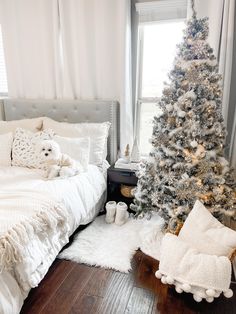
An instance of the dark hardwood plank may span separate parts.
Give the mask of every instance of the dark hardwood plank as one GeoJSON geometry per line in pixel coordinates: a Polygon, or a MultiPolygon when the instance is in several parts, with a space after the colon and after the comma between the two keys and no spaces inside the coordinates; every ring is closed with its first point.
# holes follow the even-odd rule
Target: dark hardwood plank
{"type": "Polygon", "coordinates": [[[151,314],[152,312],[153,305],[155,296],[150,292],[147,290],[135,287],[134,287],[131,294],[129,301],[126,308],[125,314],[129,314],[133,313],[138,314],[151,314]]]}
{"type": "Polygon", "coordinates": [[[42,309],[40,313],[49,314],[55,313],[60,314],[60,313],[64,314],[69,312],[77,298],[88,281],[91,277],[94,271],[94,268],[85,265],[75,264],[76,265],[69,274],[60,287],[53,296],[48,304],[42,309]]]}
{"type": "Polygon", "coordinates": [[[61,260],[57,259],[52,265],[45,277],[41,282],[38,287],[31,290],[29,295],[22,308],[21,314],[28,314],[26,313],[34,314],[38,314],[45,304],[49,302],[50,298],[53,296],[63,283],[63,282],[67,277],[72,270],[74,268],[75,264],[69,261],[61,260]]]}
{"type": "Polygon", "coordinates": [[[83,294],[88,294],[86,295],[94,296],[103,297],[106,291],[106,287],[112,274],[112,271],[107,269],[101,268],[94,268],[94,272],[92,277],[89,280],[83,290],[83,294]]]}
{"type": "Polygon", "coordinates": [[[124,274],[117,272],[113,272],[108,283],[107,282],[106,292],[102,301],[102,302],[99,307],[97,313],[106,314],[113,314],[124,313],[131,294],[133,287],[133,277],[128,274],[124,274]]]}
{"type": "Polygon", "coordinates": [[[71,309],[68,313],[71,314],[89,314],[93,313],[93,314],[97,313],[99,305],[102,303],[102,298],[97,296],[89,295],[83,294],[85,295],[81,295],[76,301],[71,309]]]}

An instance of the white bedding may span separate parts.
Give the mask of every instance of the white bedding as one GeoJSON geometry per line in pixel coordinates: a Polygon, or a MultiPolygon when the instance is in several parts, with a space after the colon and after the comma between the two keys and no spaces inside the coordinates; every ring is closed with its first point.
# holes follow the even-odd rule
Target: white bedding
{"type": "MultiPolygon", "coordinates": [[[[100,209],[104,200],[104,196],[106,188],[106,179],[97,166],[89,165],[88,171],[77,176],[66,179],[46,180],[43,178],[41,170],[35,170],[17,167],[0,167],[0,191],[15,191],[25,189],[25,190],[40,191],[48,193],[58,200],[62,202],[69,213],[69,223],[70,227],[69,234],[71,235],[79,225],[89,223],[96,215],[100,209]]],[[[48,255],[50,243],[42,248],[43,239],[35,239],[35,243],[31,243],[27,249],[34,258],[17,266],[14,273],[4,271],[0,276],[0,314],[11,314],[18,313],[25,297],[26,297],[31,287],[37,286],[40,281],[45,274],[58,253],[58,248],[48,255]],[[19,288],[19,275],[22,283],[28,283],[19,288]],[[30,275],[33,278],[29,285],[30,275]]],[[[63,246],[58,240],[58,234],[55,233],[55,237],[48,242],[58,243],[57,248],[63,246]]]]}

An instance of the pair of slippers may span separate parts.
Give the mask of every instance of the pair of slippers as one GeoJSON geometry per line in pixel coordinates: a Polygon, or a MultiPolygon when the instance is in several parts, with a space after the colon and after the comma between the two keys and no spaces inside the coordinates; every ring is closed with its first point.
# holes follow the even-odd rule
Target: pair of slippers
{"type": "Polygon", "coordinates": [[[119,202],[117,203],[114,201],[110,201],[106,203],[106,215],[105,220],[107,224],[115,223],[115,224],[120,226],[127,222],[127,221],[129,217],[128,208],[127,204],[123,202],[119,202]]]}

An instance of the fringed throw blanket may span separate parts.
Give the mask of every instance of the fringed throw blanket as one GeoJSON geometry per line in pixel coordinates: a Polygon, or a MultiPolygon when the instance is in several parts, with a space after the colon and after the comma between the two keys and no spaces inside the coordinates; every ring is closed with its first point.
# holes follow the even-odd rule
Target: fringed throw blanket
{"type": "Polygon", "coordinates": [[[66,243],[68,240],[68,234],[69,230],[68,221],[68,213],[63,206],[51,198],[51,196],[43,194],[42,192],[22,191],[18,191],[16,192],[0,192],[0,271],[13,269],[15,264],[21,262],[25,257],[26,252],[25,247],[38,235],[42,236],[46,239],[51,232],[56,229],[60,230],[61,237],[66,238],[66,243]]]}

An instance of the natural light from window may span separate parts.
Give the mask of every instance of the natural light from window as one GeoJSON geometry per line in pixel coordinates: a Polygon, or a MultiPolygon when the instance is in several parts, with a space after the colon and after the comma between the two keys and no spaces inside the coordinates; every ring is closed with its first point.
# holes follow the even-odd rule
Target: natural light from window
{"type": "Polygon", "coordinates": [[[183,30],[185,26],[184,20],[174,21],[160,22],[142,25],[142,38],[143,42],[141,47],[142,51],[140,55],[142,59],[140,63],[142,67],[139,72],[141,76],[141,85],[140,83],[141,90],[139,94],[141,97],[140,101],[141,105],[140,110],[140,141],[139,139],[140,147],[140,151],[142,155],[146,155],[150,152],[151,146],[149,142],[152,132],[152,125],[153,117],[158,109],[156,104],[157,100],[161,96],[164,85],[164,81],[168,82],[168,73],[171,69],[176,53],[176,45],[181,42],[183,35],[183,30]]]}
{"type": "Polygon", "coordinates": [[[7,78],[6,73],[5,60],[3,46],[2,36],[1,29],[1,24],[0,27],[0,95],[6,95],[8,93],[7,78]]]}
{"type": "Polygon", "coordinates": [[[183,34],[184,25],[184,21],[178,21],[172,22],[160,22],[153,24],[147,24],[143,26],[144,31],[143,38],[143,58],[142,81],[142,97],[160,97],[162,92],[163,86],[163,82],[168,80],[167,74],[171,68],[176,52],[176,45],[182,40],[183,34]]]}

